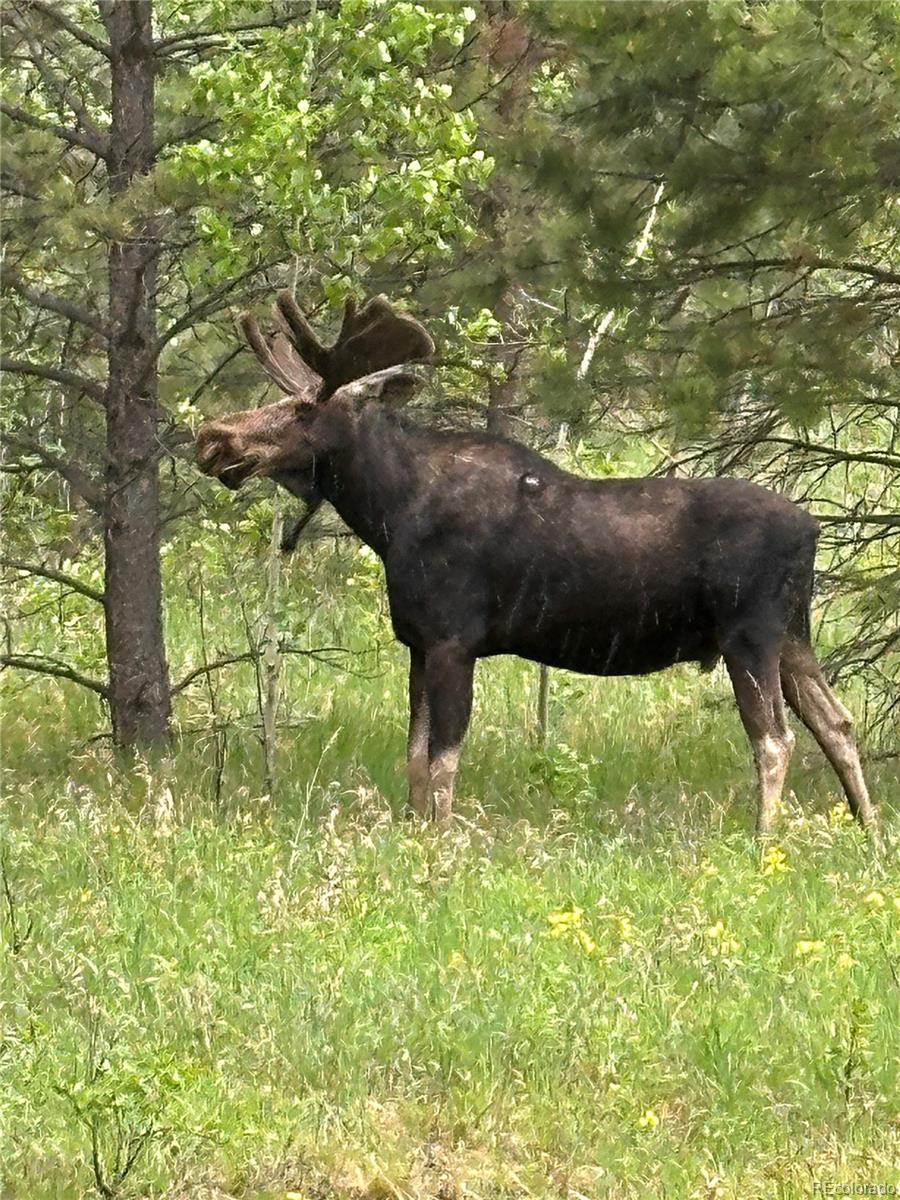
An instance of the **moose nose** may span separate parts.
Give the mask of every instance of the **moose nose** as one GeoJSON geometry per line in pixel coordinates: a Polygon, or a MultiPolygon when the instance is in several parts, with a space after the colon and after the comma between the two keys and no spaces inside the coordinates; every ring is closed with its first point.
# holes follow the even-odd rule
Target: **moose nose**
{"type": "Polygon", "coordinates": [[[195,444],[195,459],[199,468],[205,473],[214,474],[216,466],[228,460],[233,461],[240,456],[236,455],[231,434],[220,421],[212,421],[203,425],[198,432],[195,444]]]}
{"type": "Polygon", "coordinates": [[[254,471],[254,464],[248,456],[229,417],[215,421],[209,422],[199,430],[195,445],[195,459],[201,471],[212,476],[231,490],[237,490],[254,471]]]}

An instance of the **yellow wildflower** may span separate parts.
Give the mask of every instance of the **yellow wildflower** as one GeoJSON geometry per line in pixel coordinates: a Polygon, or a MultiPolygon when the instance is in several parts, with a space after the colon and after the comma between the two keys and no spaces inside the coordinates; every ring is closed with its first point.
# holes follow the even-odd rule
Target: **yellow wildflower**
{"type": "Polygon", "coordinates": [[[593,954],[597,948],[596,944],[583,926],[584,909],[574,905],[571,910],[561,910],[552,912],[546,917],[550,926],[549,935],[555,938],[570,937],[579,944],[586,954],[593,954]]]}
{"type": "Polygon", "coordinates": [[[453,950],[449,956],[448,961],[448,965],[451,969],[460,970],[466,966],[466,960],[463,954],[458,950],[453,950]]]}
{"type": "Polygon", "coordinates": [[[847,805],[842,802],[838,802],[828,811],[828,823],[831,828],[838,828],[850,824],[852,820],[852,816],[847,805]]]}
{"type": "Polygon", "coordinates": [[[863,899],[863,903],[874,910],[879,910],[885,907],[885,898],[880,892],[872,890],[863,899]]]}
{"type": "Polygon", "coordinates": [[[638,1128],[645,1130],[654,1130],[659,1124],[659,1117],[653,1109],[647,1108],[639,1118],[637,1124],[638,1128]]]}
{"type": "Polygon", "coordinates": [[[596,944],[586,930],[580,928],[575,931],[576,939],[586,954],[593,954],[597,948],[596,944]]]}
{"type": "Polygon", "coordinates": [[[836,958],[836,968],[841,971],[846,971],[857,965],[857,961],[847,952],[843,952],[836,958]]]}
{"type": "Polygon", "coordinates": [[[561,910],[548,913],[547,920],[551,927],[550,935],[554,937],[562,937],[574,930],[581,924],[584,910],[575,905],[571,910],[561,910]]]}
{"type": "Polygon", "coordinates": [[[740,942],[729,934],[724,922],[720,919],[713,925],[708,927],[705,932],[705,936],[709,944],[709,951],[714,956],[730,956],[736,954],[740,947],[740,942]]]}
{"type": "Polygon", "coordinates": [[[633,940],[635,932],[633,925],[626,914],[617,918],[618,930],[620,938],[624,941],[629,941],[633,940]]]}
{"type": "Polygon", "coordinates": [[[799,958],[805,957],[812,958],[820,956],[825,948],[825,942],[819,939],[801,939],[797,941],[795,948],[795,956],[799,958]]]}
{"type": "Polygon", "coordinates": [[[767,849],[762,858],[763,875],[772,876],[788,872],[790,869],[786,852],[780,845],[773,845],[767,849]]]}

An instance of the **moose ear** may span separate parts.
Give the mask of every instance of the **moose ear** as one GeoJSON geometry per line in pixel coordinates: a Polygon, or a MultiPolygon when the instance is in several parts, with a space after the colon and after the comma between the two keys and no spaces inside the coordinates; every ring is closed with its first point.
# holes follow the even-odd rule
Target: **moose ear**
{"type": "Polygon", "coordinates": [[[367,400],[377,400],[395,402],[407,401],[422,385],[424,381],[422,377],[403,366],[394,366],[365,376],[343,385],[333,394],[333,399],[344,398],[356,401],[367,400]]]}

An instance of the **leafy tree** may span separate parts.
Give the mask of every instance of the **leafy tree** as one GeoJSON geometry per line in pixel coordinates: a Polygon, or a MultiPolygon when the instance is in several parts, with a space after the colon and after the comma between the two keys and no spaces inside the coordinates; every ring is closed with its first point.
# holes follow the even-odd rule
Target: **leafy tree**
{"type": "MultiPolygon", "coordinates": [[[[756,472],[805,498],[823,518],[829,555],[826,583],[852,596],[866,633],[834,661],[885,670],[897,642],[898,576],[896,536],[900,515],[896,366],[900,274],[897,270],[900,95],[897,86],[898,13],[895,5],[723,1],[702,6],[525,4],[520,11],[534,38],[555,52],[532,81],[534,99],[511,157],[530,188],[529,237],[509,238],[534,289],[561,309],[532,389],[578,429],[590,430],[605,413],[671,441],[661,468],[756,472]]],[[[895,706],[900,696],[896,681],[884,680],[895,706]]]]}
{"type": "Polygon", "coordinates": [[[362,287],[370,267],[410,272],[470,233],[460,184],[483,178],[490,166],[475,147],[472,120],[447,106],[452,87],[427,66],[438,49],[451,64],[473,10],[431,11],[415,4],[181,3],[117,0],[59,6],[24,0],[6,6],[5,186],[7,193],[7,345],[3,365],[13,383],[8,447],[17,455],[10,467],[28,489],[51,472],[62,482],[50,497],[102,529],[105,551],[102,589],[62,570],[74,543],[57,537],[61,565],[47,564],[46,548],[21,525],[22,542],[8,565],[56,579],[104,606],[107,679],[93,678],[63,662],[23,652],[6,653],[5,663],[81,682],[109,702],[115,739],[122,745],[159,743],[169,729],[170,691],[163,638],[160,535],[172,507],[160,481],[160,462],[185,435],[180,419],[213,379],[223,380],[234,350],[221,354],[220,313],[272,287],[271,273],[290,264],[292,282],[329,299],[362,287]]]}
{"type": "Polygon", "coordinates": [[[176,0],[134,4],[14,0],[4,8],[6,250],[9,560],[105,609],[107,662],[47,660],[8,644],[5,661],[81,681],[110,702],[119,741],[157,741],[167,726],[169,688],[160,632],[159,540],[210,495],[171,456],[197,406],[226,407],[262,399],[256,372],[237,347],[230,312],[286,283],[318,311],[356,291],[409,295],[442,337],[443,370],[432,392],[449,417],[555,443],[560,425],[596,444],[610,422],[660,447],[659,469],[756,472],[803,497],[824,519],[828,587],[854,604],[863,633],[834,660],[884,674],[897,636],[897,331],[897,11],[893,4],[718,0],[705,6],[491,1],[467,6],[406,3],[176,0]],[[99,531],[105,538],[105,579],[72,562],[99,531]],[[137,37],[114,43],[112,28],[125,16],[137,37]]]}

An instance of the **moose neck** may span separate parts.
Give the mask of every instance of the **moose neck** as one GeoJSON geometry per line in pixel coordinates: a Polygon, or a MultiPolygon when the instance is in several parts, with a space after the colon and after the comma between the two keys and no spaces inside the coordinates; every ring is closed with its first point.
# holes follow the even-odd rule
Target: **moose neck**
{"type": "Polygon", "coordinates": [[[416,491],[418,485],[415,456],[411,436],[391,411],[376,403],[370,403],[358,412],[343,407],[330,414],[330,448],[320,461],[315,479],[322,496],[329,501],[353,532],[383,558],[390,546],[398,518],[416,491]]]}

